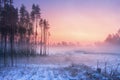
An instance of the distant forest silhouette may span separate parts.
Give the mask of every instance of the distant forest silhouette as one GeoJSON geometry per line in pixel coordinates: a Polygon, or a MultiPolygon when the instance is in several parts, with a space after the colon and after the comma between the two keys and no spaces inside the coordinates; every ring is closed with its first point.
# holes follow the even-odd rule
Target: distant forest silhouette
{"type": "Polygon", "coordinates": [[[41,11],[39,5],[32,4],[32,11],[29,13],[26,8],[25,5],[22,4],[19,10],[17,9],[19,8],[15,8],[13,4],[13,0],[0,0],[0,58],[2,58],[5,66],[7,65],[7,58],[11,57],[11,66],[14,66],[14,63],[16,58],[22,56],[20,57],[25,56],[29,58],[29,56],[36,55],[44,56],[47,55],[47,50],[48,40],[50,35],[49,30],[49,24],[47,20],[42,18],[41,15],[41,11]],[[36,49],[39,44],[40,48],[40,53],[38,54],[36,54],[36,49]],[[40,34],[38,34],[38,28],[40,28],[40,34]],[[38,36],[40,36],[39,40],[38,37],[38,36]]]}
{"type": "Polygon", "coordinates": [[[116,32],[118,33],[113,34],[109,34],[105,40],[105,42],[109,43],[113,45],[120,45],[120,29],[116,32]]]}

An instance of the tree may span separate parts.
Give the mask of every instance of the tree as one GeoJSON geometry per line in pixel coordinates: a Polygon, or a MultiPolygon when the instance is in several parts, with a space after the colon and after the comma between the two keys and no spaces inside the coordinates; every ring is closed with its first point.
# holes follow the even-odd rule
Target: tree
{"type": "Polygon", "coordinates": [[[47,45],[47,41],[49,38],[50,34],[48,30],[49,30],[49,25],[48,20],[47,22],[45,18],[44,21],[42,18],[39,23],[41,31],[41,39],[40,44],[41,42],[40,47],[40,54],[42,55],[46,55],[47,45]]]}
{"type": "Polygon", "coordinates": [[[117,33],[120,37],[120,28],[117,33]]]}
{"type": "Polygon", "coordinates": [[[4,59],[4,64],[6,67],[6,54],[5,49],[6,51],[6,46],[5,45],[7,44],[3,44],[6,42],[3,42],[7,39],[5,39],[6,37],[4,36],[6,36],[5,32],[6,32],[5,26],[5,22],[4,18],[5,20],[4,16],[5,17],[4,13],[5,11],[3,5],[2,7],[3,1],[4,0],[0,0],[0,27],[1,41],[1,48],[3,52],[4,56],[3,55],[4,59]],[[4,47],[4,48],[3,49],[3,47],[4,47]]]}
{"type": "Polygon", "coordinates": [[[25,53],[25,55],[29,61],[29,56],[28,58],[29,54],[28,51],[30,50],[28,48],[30,47],[28,45],[30,41],[30,36],[32,33],[32,26],[30,22],[30,17],[28,11],[27,12],[25,5],[24,7],[23,3],[20,9],[20,16],[19,27],[19,31],[18,29],[20,36],[20,46],[21,44],[20,48],[22,45],[22,49],[24,49],[28,52],[25,53]]]}
{"type": "Polygon", "coordinates": [[[33,4],[32,7],[31,15],[31,19],[34,23],[35,19],[35,4],[33,4]]]}
{"type": "Polygon", "coordinates": [[[16,26],[18,18],[18,13],[17,9],[15,9],[11,2],[9,1],[11,0],[2,0],[0,6],[1,4],[1,8],[2,8],[0,12],[0,16],[1,20],[0,21],[0,26],[1,24],[0,30],[2,38],[2,41],[4,41],[4,53],[3,51],[4,55],[4,63],[6,67],[6,51],[7,41],[10,40],[11,50],[11,63],[13,66],[13,49],[14,39],[16,26]]]}
{"type": "Polygon", "coordinates": [[[48,21],[47,21],[44,19],[43,25],[44,24],[43,28],[44,38],[44,48],[43,52],[44,50],[43,54],[46,55],[47,43],[48,30],[49,29],[48,25],[49,27],[48,21]]]}
{"type": "Polygon", "coordinates": [[[40,17],[40,9],[38,5],[33,4],[32,9],[31,16],[32,22],[33,20],[33,25],[36,27],[34,32],[35,38],[35,45],[37,41],[36,42],[37,38],[38,32],[37,33],[38,24],[40,17]]]}
{"type": "MultiPolygon", "coordinates": [[[[10,22],[9,20],[10,24],[10,34],[9,32],[10,39],[11,51],[11,55],[12,67],[14,65],[14,61],[13,63],[14,59],[13,61],[14,57],[14,50],[13,52],[14,44],[14,40],[16,33],[17,26],[18,18],[18,10],[16,9],[11,5],[9,10],[10,10],[11,15],[10,18],[10,22]]],[[[9,14],[8,13],[8,15],[9,15],[9,14]]]]}
{"type": "Polygon", "coordinates": [[[25,41],[25,34],[26,34],[29,21],[29,15],[24,5],[22,4],[21,8],[20,9],[20,16],[19,27],[18,31],[20,35],[20,44],[25,43],[24,39],[25,41]]]}
{"type": "Polygon", "coordinates": [[[42,54],[43,50],[42,52],[43,47],[42,49],[43,41],[43,19],[41,19],[39,23],[41,31],[41,35],[40,48],[40,55],[42,55],[42,54]]]}
{"type": "MultiPolygon", "coordinates": [[[[32,36],[30,35],[33,35],[35,44],[36,44],[35,47],[37,44],[38,28],[40,25],[41,32],[40,37],[41,35],[40,48],[40,54],[42,55],[46,55],[47,40],[48,36],[48,30],[49,28],[48,21],[45,21],[47,20],[41,18],[41,15],[39,5],[37,5],[33,4],[32,9],[32,11],[30,15],[28,11],[27,11],[25,6],[23,5],[21,6],[19,12],[19,16],[18,13],[18,9],[13,6],[13,0],[0,0],[0,31],[1,47],[4,49],[2,49],[4,65],[6,66],[7,64],[7,57],[5,56],[9,56],[11,59],[11,66],[14,66],[14,64],[16,57],[14,57],[18,54],[15,54],[16,47],[13,46],[17,45],[14,43],[16,42],[21,44],[18,46],[16,46],[20,49],[17,50],[20,50],[22,46],[22,50],[24,48],[28,51],[31,49],[31,45],[30,44],[32,39],[31,38],[32,36]],[[8,50],[10,50],[10,54],[7,54],[8,50]],[[10,43],[10,47],[9,48],[7,47],[10,43]],[[16,39],[16,36],[18,40],[14,40],[16,39]]],[[[26,53],[24,54],[28,54],[26,55],[27,57],[30,52],[28,52],[26,53]]]]}
{"type": "Polygon", "coordinates": [[[114,34],[111,35],[111,34],[108,35],[105,41],[106,42],[107,42],[114,45],[119,45],[120,43],[120,30],[118,30],[118,32],[114,34]]]}

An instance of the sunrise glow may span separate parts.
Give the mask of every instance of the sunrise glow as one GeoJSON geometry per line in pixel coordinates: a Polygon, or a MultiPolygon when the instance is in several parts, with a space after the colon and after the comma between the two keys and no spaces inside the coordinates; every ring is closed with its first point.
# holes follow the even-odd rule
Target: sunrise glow
{"type": "MultiPolygon", "coordinates": [[[[120,16],[120,7],[119,5],[120,1],[118,0],[97,0],[33,0],[26,1],[28,0],[24,1],[24,4],[28,6],[28,9],[32,9],[31,8],[32,3],[36,3],[40,5],[40,7],[42,10],[41,12],[43,17],[47,17],[45,18],[49,21],[51,29],[50,28],[51,36],[51,41],[56,42],[62,41],[79,42],[90,42],[103,41],[109,33],[113,33],[117,31],[119,27],[120,23],[119,24],[120,16]]],[[[15,5],[19,7],[22,4],[23,0],[19,0],[15,5]]]]}

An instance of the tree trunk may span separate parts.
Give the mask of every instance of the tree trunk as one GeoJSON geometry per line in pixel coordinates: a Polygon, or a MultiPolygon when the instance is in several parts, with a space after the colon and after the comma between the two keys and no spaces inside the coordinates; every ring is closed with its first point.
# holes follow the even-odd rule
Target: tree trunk
{"type": "Polygon", "coordinates": [[[46,55],[46,30],[44,26],[44,50],[43,54],[46,55]]]}
{"type": "Polygon", "coordinates": [[[43,40],[43,36],[42,25],[41,28],[41,37],[40,48],[40,55],[42,55],[42,45],[43,43],[42,38],[43,40]]]}
{"type": "Polygon", "coordinates": [[[11,65],[13,68],[14,64],[14,58],[13,47],[13,40],[11,38],[11,65]]]}
{"type": "Polygon", "coordinates": [[[10,40],[11,52],[11,65],[13,68],[14,64],[14,53],[13,49],[14,45],[14,29],[12,25],[11,27],[11,31],[10,40]]]}
{"type": "Polygon", "coordinates": [[[4,50],[4,66],[6,67],[7,64],[6,59],[6,52],[7,40],[7,36],[5,34],[4,41],[5,39],[4,50]]]}
{"type": "Polygon", "coordinates": [[[3,36],[2,34],[0,40],[1,38],[1,46],[0,44],[1,52],[1,58],[0,59],[2,64],[2,59],[3,61],[2,57],[3,59],[3,52],[4,54],[3,49],[3,36]]]}

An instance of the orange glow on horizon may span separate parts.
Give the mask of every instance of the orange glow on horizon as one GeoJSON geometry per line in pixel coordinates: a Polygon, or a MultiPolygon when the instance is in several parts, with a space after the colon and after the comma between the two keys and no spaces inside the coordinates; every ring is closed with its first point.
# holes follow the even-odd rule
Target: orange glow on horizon
{"type": "Polygon", "coordinates": [[[92,15],[92,16],[87,15],[83,14],[80,15],[76,13],[74,14],[68,14],[67,16],[63,15],[60,16],[56,15],[57,16],[53,19],[50,19],[51,26],[50,24],[51,30],[50,28],[51,34],[51,38],[53,42],[67,41],[70,42],[89,42],[104,41],[107,36],[109,33],[113,33],[117,31],[118,29],[118,23],[117,23],[115,18],[117,17],[114,14],[111,18],[108,16],[112,16],[110,15],[109,15],[105,17],[104,16],[108,14],[104,14],[96,16],[96,17],[92,15]]]}
{"type": "MultiPolygon", "coordinates": [[[[63,41],[74,42],[93,42],[104,41],[108,34],[114,33],[115,32],[119,29],[120,23],[119,24],[120,18],[120,11],[119,0],[50,0],[34,0],[36,1],[31,0],[30,1],[40,5],[42,15],[41,16],[49,21],[50,27],[50,34],[51,32],[50,41],[53,42],[59,42],[63,41]]],[[[31,9],[32,3],[29,3],[28,6],[29,6],[29,10],[31,9]]],[[[27,1],[25,1],[26,3],[27,6],[27,1]]],[[[18,2],[22,2],[22,0],[21,1],[18,2]]],[[[16,4],[18,4],[17,2],[16,4]]]]}

